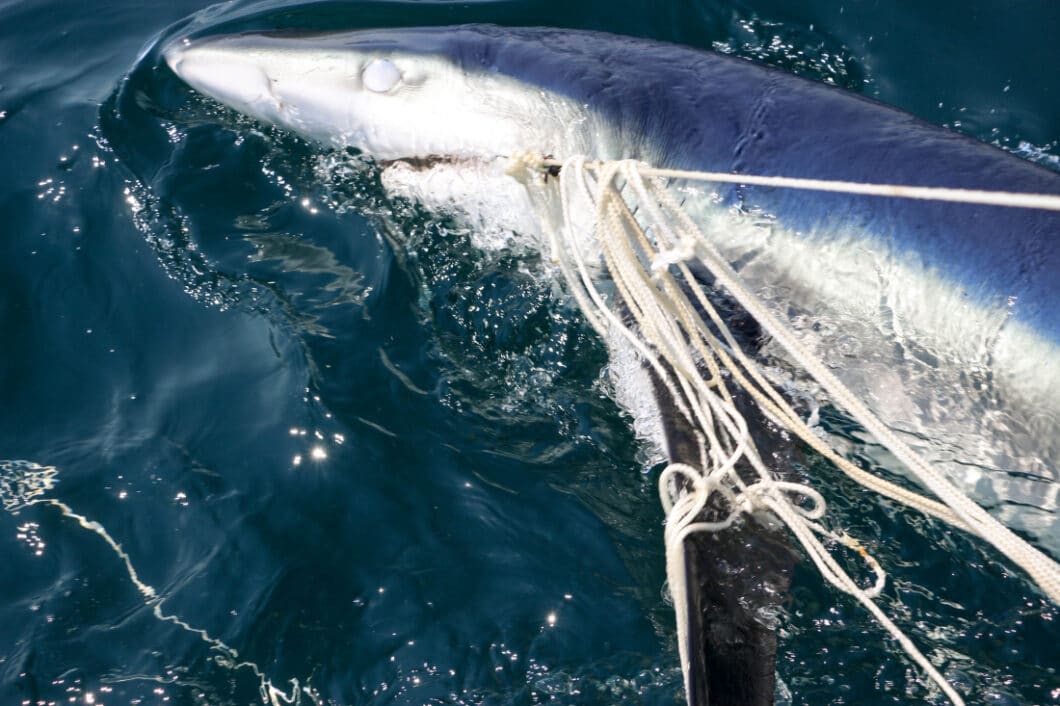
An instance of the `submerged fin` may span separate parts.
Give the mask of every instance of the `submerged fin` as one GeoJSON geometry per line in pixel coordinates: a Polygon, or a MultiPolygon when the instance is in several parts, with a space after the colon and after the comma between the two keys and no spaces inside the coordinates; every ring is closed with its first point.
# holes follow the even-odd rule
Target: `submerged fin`
{"type": "MultiPolygon", "coordinates": [[[[714,533],[693,533],[684,542],[689,623],[686,635],[690,663],[688,703],[692,706],[773,706],[776,686],[775,667],[777,645],[775,623],[790,586],[792,572],[797,556],[783,530],[744,516],[727,529],[714,533]]],[[[652,374],[670,461],[696,465],[700,464],[698,448],[691,427],[677,409],[664,385],[652,374]]],[[[721,519],[720,509],[708,507],[705,512],[709,521],[721,519]]],[[[753,409],[746,409],[749,420],[760,419],[753,409]]]]}
{"type": "Polygon", "coordinates": [[[695,706],[772,706],[776,687],[775,668],[777,641],[773,623],[788,590],[795,556],[785,537],[776,531],[749,520],[715,534],[700,533],[689,536],[684,547],[688,580],[688,653],[690,657],[689,703],[695,706]]]}

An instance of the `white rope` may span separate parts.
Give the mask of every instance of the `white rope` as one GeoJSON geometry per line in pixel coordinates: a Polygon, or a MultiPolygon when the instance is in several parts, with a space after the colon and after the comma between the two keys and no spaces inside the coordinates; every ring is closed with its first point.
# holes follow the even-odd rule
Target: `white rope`
{"type": "MultiPolygon", "coordinates": [[[[711,243],[700,235],[696,243],[696,251],[700,261],[710,268],[717,280],[744,308],[830,395],[886,448],[892,452],[922,483],[946,504],[961,520],[963,524],[985,539],[1027,572],[1043,591],[1055,602],[1060,604],[1060,565],[1020,538],[948,481],[943,475],[927,463],[887,426],[820,361],[811,354],[788,326],[777,319],[743,283],[737,274],[711,243]]],[[[657,189],[655,195],[668,206],[670,213],[687,233],[698,233],[698,228],[663,189],[657,189]]],[[[631,167],[626,176],[630,178],[636,167],[631,167]]]]}
{"type": "MultiPolygon", "coordinates": [[[[887,496],[933,515],[963,529],[980,535],[1027,572],[1042,590],[1055,602],[1060,604],[1060,565],[1016,535],[958,489],[922,459],[889,428],[820,361],[815,359],[789,328],[775,317],[742,282],[734,270],[666,191],[655,184],[650,195],[641,175],[652,174],[713,179],[715,174],[652,169],[633,162],[620,162],[622,175],[636,190],[642,206],[651,213],[656,229],[669,235],[672,247],[656,255],[651,264],[657,274],[671,263],[681,265],[693,256],[710,269],[716,278],[758,323],[847,411],[913,472],[915,476],[945,504],[946,510],[927,499],[874,477],[848,463],[840,464],[842,469],[859,482],[887,496]],[[670,223],[677,225],[681,232],[673,233],[670,223]],[[668,213],[663,214],[655,203],[663,205],[668,213]]],[[[766,411],[797,428],[793,429],[808,442],[816,436],[806,430],[796,414],[787,410],[777,414],[785,406],[779,396],[767,394],[766,411]]],[[[726,336],[730,350],[736,353],[742,365],[753,373],[755,367],[742,353],[731,337],[726,336]]],[[[720,331],[726,330],[696,286],[693,291],[720,331]]],[[[597,170],[605,174],[618,174],[617,168],[609,171],[606,164],[580,162],[576,168],[597,170]]],[[[772,391],[760,378],[757,382],[763,390],[772,391]]],[[[826,182],[836,190],[844,182],[826,182]]],[[[689,282],[691,275],[685,268],[682,273],[689,282]]],[[[794,180],[798,182],[818,184],[815,180],[794,180]]],[[[1001,196],[1001,192],[991,192],[995,198],[1001,196]]],[[[546,166],[554,160],[541,160],[546,166]]]]}
{"type": "MultiPolygon", "coordinates": [[[[1060,211],[1060,195],[1036,193],[939,187],[930,187],[802,178],[654,168],[643,164],[637,169],[643,177],[671,178],[734,184],[778,187],[839,193],[973,204],[1060,211]]],[[[561,166],[562,162],[552,159],[542,159],[537,164],[538,168],[561,166]]],[[[603,163],[593,162],[586,164],[589,169],[598,170],[603,163]]]]}
{"type": "Polygon", "coordinates": [[[596,330],[606,339],[612,333],[631,343],[668,389],[680,413],[696,431],[702,466],[673,463],[659,476],[660,499],[666,512],[667,571],[676,614],[680,656],[688,687],[689,656],[685,654],[687,614],[683,541],[693,532],[724,530],[743,514],[766,508],[787,525],[827,581],[860,602],[955,705],[963,699],[873,600],[883,588],[886,573],[853,538],[834,534],[815,522],[824,515],[824,498],[812,487],[777,481],[762,461],[720,373],[722,368],[774,419],[867,488],[984,538],[1026,571],[1050,598],[1060,604],[1060,566],[1015,535],[923,461],[802,345],[792,331],[769,312],[657,180],[645,181],[644,176],[707,180],[863,194],[1060,210],[1060,196],[943,189],[654,169],[632,161],[591,163],[579,157],[560,162],[529,153],[512,156],[507,172],[524,182],[539,209],[552,198],[543,180],[532,179],[544,167],[560,167],[558,223],[544,223],[553,254],[573,296],[596,330]],[[686,263],[698,260],[732,296],[833,398],[913,472],[942,503],[880,479],[852,464],[814,434],[736,343],[720,315],[698,287],[686,263]],[[636,327],[627,326],[608,308],[572,231],[575,198],[596,210],[595,233],[605,266],[636,327]],[[877,577],[870,589],[859,588],[818,537],[837,541],[859,553],[877,577]],[[697,519],[710,502],[717,499],[730,513],[713,523],[697,519]],[[719,341],[687,297],[688,290],[722,337],[719,341]],[[746,484],[735,469],[745,463],[758,478],[746,484]],[[793,501],[796,496],[811,501],[808,509],[793,501]],[[643,226],[629,204],[636,203],[643,226]],[[633,194],[624,198],[620,184],[633,194]],[[682,288],[672,270],[685,281],[682,288]]]}

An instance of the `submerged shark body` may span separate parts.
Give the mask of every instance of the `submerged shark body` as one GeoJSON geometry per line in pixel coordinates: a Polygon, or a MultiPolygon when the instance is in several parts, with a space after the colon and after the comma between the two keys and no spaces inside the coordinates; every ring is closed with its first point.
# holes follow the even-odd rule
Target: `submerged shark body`
{"type": "MultiPolygon", "coordinates": [[[[510,230],[541,246],[541,232],[522,186],[503,174],[505,156],[521,150],[598,159],[635,158],[663,167],[873,182],[1060,193],[1060,176],[990,147],[860,97],[731,58],[664,44],[587,32],[471,26],[304,35],[284,33],[230,35],[172,42],[164,51],[169,66],[193,87],[248,115],[288,129],[326,146],[357,149],[384,164],[383,183],[391,192],[462,214],[482,229],[510,230]]],[[[1002,515],[1059,554],[1056,512],[1060,470],[1060,216],[1037,211],[895,200],[763,188],[727,187],[713,192],[676,184],[688,210],[769,306],[796,327],[802,337],[875,412],[1002,515]]],[[[688,541],[693,643],[689,701],[714,704],[769,704],[773,700],[775,636],[763,614],[777,607],[790,581],[792,555],[775,532],[750,521],[726,534],[688,541]]],[[[671,460],[698,464],[691,435],[660,388],[645,412],[645,388],[615,380],[619,400],[633,411],[638,431],[657,440],[671,460]]]]}

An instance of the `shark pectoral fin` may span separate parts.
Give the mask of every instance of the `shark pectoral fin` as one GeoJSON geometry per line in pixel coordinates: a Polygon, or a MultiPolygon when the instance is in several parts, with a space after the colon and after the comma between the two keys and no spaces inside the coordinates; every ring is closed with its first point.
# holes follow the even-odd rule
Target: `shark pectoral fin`
{"type": "Polygon", "coordinates": [[[775,529],[765,527],[752,518],[745,518],[722,532],[692,534],[685,541],[689,627],[687,634],[690,669],[689,703],[695,706],[773,706],[776,685],[775,666],[777,643],[775,625],[781,606],[787,595],[796,556],[785,536],[775,529]]]}

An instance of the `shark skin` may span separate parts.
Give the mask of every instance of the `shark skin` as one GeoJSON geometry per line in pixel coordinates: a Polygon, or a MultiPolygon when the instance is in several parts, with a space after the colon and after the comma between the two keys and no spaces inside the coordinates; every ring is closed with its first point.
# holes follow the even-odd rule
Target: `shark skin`
{"type": "MultiPolygon", "coordinates": [[[[323,33],[266,32],[174,39],[162,50],[166,62],[192,88],[247,115],[294,132],[326,148],[357,150],[385,165],[384,184],[439,208],[459,207],[459,194],[438,195],[437,183],[461,184],[466,193],[504,192],[498,212],[476,214],[477,222],[500,223],[541,244],[527,202],[503,173],[504,156],[525,150],[602,159],[634,158],[661,167],[841,180],[1060,194],[1060,175],[869,99],[737,59],[670,44],[583,31],[468,26],[323,33]]],[[[1001,513],[1055,552],[1060,474],[1060,213],[863,197],[733,185],[709,190],[677,184],[686,207],[772,310],[794,321],[811,311],[817,323],[799,332],[821,358],[837,361],[837,374],[890,425],[920,440],[957,478],[982,491],[1001,513]]],[[[686,541],[692,667],[686,683],[689,704],[766,706],[774,702],[776,637],[771,618],[783,607],[796,557],[785,538],[766,520],[747,518],[725,532],[686,541]]],[[[672,462],[699,463],[694,434],[658,380],[640,393],[653,395],[660,423],[657,442],[672,462]]],[[[751,424],[767,425],[744,401],[751,424]]]]}

